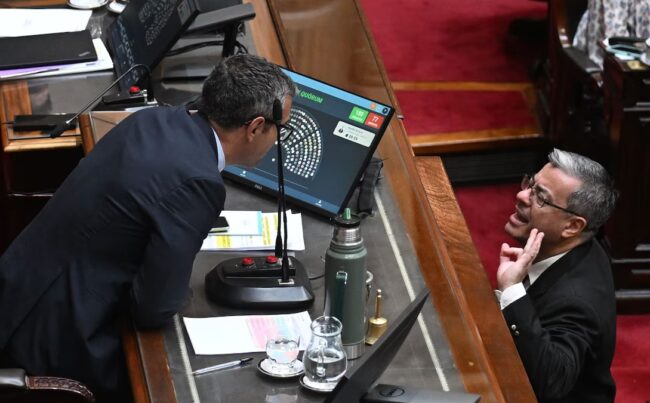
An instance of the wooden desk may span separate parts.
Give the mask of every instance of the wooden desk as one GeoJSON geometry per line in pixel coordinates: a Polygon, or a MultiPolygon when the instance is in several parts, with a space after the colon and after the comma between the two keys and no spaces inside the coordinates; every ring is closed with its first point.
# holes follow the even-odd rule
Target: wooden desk
{"type": "Polygon", "coordinates": [[[632,312],[650,312],[650,209],[650,161],[648,157],[650,153],[650,68],[637,62],[622,62],[608,54],[604,63],[604,75],[605,115],[608,126],[614,179],[621,194],[618,206],[610,219],[606,228],[606,234],[610,244],[619,311],[632,312]]]}
{"type": "MultiPolygon", "coordinates": [[[[486,276],[483,270],[439,159],[433,157],[420,160],[417,166],[402,123],[394,118],[377,151],[385,161],[385,182],[396,199],[396,208],[406,235],[413,245],[422,276],[432,291],[435,308],[449,344],[465,390],[482,395],[482,402],[534,402],[535,398],[486,276]]],[[[268,59],[341,87],[393,105],[397,102],[358,3],[353,0],[268,0],[252,0],[258,16],[250,23],[258,54],[268,59]]],[[[162,332],[130,332],[125,335],[125,347],[130,367],[134,394],[138,402],[177,402],[162,332]]]]}

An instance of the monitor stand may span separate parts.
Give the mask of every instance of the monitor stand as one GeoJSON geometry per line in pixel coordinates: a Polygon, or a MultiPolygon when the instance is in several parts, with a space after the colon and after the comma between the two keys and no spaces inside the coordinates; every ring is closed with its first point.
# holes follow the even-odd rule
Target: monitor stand
{"type": "MultiPolygon", "coordinates": [[[[181,40],[177,42],[172,51],[179,49],[179,44],[187,41],[190,50],[192,43],[203,42],[213,42],[222,37],[222,46],[221,57],[225,58],[234,54],[240,25],[245,21],[255,17],[255,12],[252,4],[246,3],[219,9],[201,12],[187,29],[183,32],[181,40]]],[[[160,73],[160,79],[165,81],[180,80],[205,79],[214,68],[214,64],[199,63],[193,64],[184,63],[180,65],[165,66],[160,73]]]]}
{"type": "Polygon", "coordinates": [[[381,384],[376,384],[361,400],[362,403],[429,403],[434,402],[457,403],[474,403],[479,402],[480,396],[478,395],[460,392],[447,392],[428,389],[381,384]]]}

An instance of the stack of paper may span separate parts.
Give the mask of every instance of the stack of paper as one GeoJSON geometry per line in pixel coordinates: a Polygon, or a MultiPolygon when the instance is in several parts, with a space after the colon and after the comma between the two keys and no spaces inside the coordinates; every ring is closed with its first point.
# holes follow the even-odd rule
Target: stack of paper
{"type": "Polygon", "coordinates": [[[202,318],[183,318],[194,351],[197,355],[230,354],[265,351],[266,340],[282,336],[295,338],[300,337],[300,349],[304,350],[311,337],[311,319],[307,311],[301,313],[274,315],[255,315],[202,318]]]}
{"type": "MultiPolygon", "coordinates": [[[[220,233],[210,233],[203,242],[201,250],[208,251],[264,250],[274,250],[278,224],[277,213],[261,213],[261,226],[255,218],[259,212],[221,212],[228,220],[230,228],[228,232],[220,233]],[[261,228],[261,232],[255,233],[257,228],[261,228]]],[[[301,251],[305,249],[302,224],[301,214],[293,214],[288,210],[287,215],[288,232],[287,249],[295,251],[301,251]]],[[[283,233],[283,239],[287,236],[283,233]]]]}

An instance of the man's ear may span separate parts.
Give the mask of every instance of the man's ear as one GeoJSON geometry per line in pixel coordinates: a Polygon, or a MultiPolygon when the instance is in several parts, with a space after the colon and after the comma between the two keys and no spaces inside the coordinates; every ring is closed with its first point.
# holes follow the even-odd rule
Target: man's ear
{"type": "Polygon", "coordinates": [[[585,230],[587,226],[587,221],[583,217],[577,216],[572,216],[565,224],[564,228],[562,232],[562,236],[566,238],[570,238],[578,236],[582,234],[585,230]]]}
{"type": "Polygon", "coordinates": [[[264,130],[265,118],[258,116],[252,120],[250,124],[246,128],[246,140],[251,143],[259,133],[260,135],[264,130]]]}

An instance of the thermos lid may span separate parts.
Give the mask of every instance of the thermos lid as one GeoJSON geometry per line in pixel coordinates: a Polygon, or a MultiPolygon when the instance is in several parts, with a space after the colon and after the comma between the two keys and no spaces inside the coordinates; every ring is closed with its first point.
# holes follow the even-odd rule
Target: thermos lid
{"type": "Polygon", "coordinates": [[[337,226],[342,227],[349,228],[358,227],[360,224],[360,218],[356,215],[352,215],[350,208],[345,208],[342,214],[337,216],[335,219],[337,226]]]}

